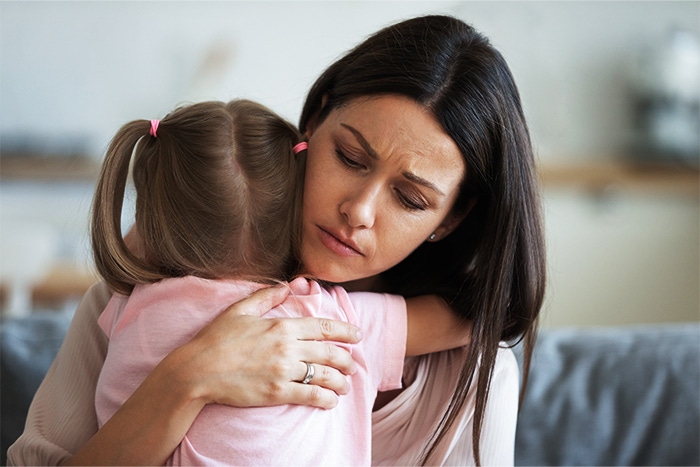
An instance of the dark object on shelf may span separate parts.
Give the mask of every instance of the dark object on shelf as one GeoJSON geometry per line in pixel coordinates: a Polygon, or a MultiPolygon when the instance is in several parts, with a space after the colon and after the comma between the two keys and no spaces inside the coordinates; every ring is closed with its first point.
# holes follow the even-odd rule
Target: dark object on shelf
{"type": "Polygon", "coordinates": [[[700,166],[700,39],[689,30],[671,30],[664,39],[642,51],[639,55],[633,75],[632,83],[634,95],[634,121],[639,134],[634,149],[634,153],[646,160],[662,160],[685,164],[695,167],[700,166]]]}

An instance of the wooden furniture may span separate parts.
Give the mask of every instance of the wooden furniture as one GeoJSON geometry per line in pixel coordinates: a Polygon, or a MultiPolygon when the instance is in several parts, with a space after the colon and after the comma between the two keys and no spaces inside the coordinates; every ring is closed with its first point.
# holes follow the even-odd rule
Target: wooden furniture
{"type": "Polygon", "coordinates": [[[76,181],[95,181],[99,173],[100,162],[86,157],[73,156],[47,157],[28,155],[20,157],[1,155],[0,160],[0,180],[55,181],[67,182],[76,181]]]}
{"type": "Polygon", "coordinates": [[[630,192],[673,195],[692,196],[698,197],[700,193],[700,173],[697,169],[681,166],[654,164],[645,165],[620,162],[593,162],[595,163],[546,165],[539,169],[539,175],[544,189],[564,188],[571,189],[579,189],[595,193],[602,192],[612,189],[620,189],[630,192]]]}
{"type": "MultiPolygon", "coordinates": [[[[35,309],[61,309],[66,302],[80,299],[90,286],[99,280],[95,272],[68,262],[62,262],[54,265],[48,273],[32,287],[32,303],[35,309]]],[[[0,303],[5,303],[8,292],[7,285],[0,284],[0,303]]]]}
{"type": "MultiPolygon", "coordinates": [[[[593,191],[615,186],[637,191],[691,195],[697,195],[700,187],[700,173],[698,169],[685,166],[656,163],[642,164],[622,161],[611,158],[606,162],[590,161],[580,163],[564,162],[542,165],[538,171],[544,188],[580,188],[593,191]]],[[[12,157],[0,157],[0,180],[27,180],[94,181],[99,173],[99,162],[92,159],[76,157],[49,158],[35,157],[20,158],[12,157]]]]}

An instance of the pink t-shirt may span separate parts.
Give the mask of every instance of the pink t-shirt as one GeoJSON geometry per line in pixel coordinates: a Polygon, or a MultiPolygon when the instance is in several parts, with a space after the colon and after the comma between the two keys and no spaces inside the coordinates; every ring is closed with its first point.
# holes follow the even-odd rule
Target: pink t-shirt
{"type": "MultiPolygon", "coordinates": [[[[284,303],[264,315],[268,317],[293,317],[314,316],[344,320],[357,326],[363,330],[363,342],[349,347],[359,371],[349,379],[351,387],[349,395],[340,397],[337,408],[327,410],[295,405],[253,408],[239,408],[211,404],[203,409],[168,463],[186,465],[370,465],[372,448],[371,443],[372,408],[377,392],[400,388],[407,332],[406,306],[403,297],[383,294],[348,293],[340,287],[322,288],[315,282],[300,278],[290,283],[293,292],[284,303]]],[[[243,281],[214,281],[193,277],[164,280],[152,285],[136,287],[130,296],[114,295],[99,319],[99,324],[110,339],[107,356],[97,384],[95,404],[100,427],[109,419],[160,361],[171,351],[190,340],[197,332],[231,304],[260,288],[259,284],[243,281]]]]}

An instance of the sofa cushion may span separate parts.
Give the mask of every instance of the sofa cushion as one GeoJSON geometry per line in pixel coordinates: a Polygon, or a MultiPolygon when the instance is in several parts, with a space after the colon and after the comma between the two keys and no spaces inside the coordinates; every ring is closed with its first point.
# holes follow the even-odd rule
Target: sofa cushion
{"type": "Polygon", "coordinates": [[[35,312],[26,317],[18,318],[3,318],[0,324],[0,415],[1,419],[0,458],[1,465],[6,465],[6,452],[9,447],[22,433],[29,406],[34,395],[55,357],[66,333],[72,316],[56,311],[46,312],[35,312]]]}
{"type": "Polygon", "coordinates": [[[645,326],[546,330],[541,332],[534,354],[527,393],[519,416],[516,440],[516,465],[700,465],[700,323],[645,326]]]}

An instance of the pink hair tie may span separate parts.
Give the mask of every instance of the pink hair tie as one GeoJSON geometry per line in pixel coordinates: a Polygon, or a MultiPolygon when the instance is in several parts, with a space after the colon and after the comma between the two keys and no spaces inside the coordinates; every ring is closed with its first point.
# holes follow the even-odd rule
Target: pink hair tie
{"type": "Polygon", "coordinates": [[[308,146],[308,143],[304,141],[301,142],[297,144],[293,147],[293,151],[295,155],[300,153],[302,151],[307,150],[308,146]]]}
{"type": "Polygon", "coordinates": [[[157,137],[157,130],[159,126],[160,121],[156,119],[150,121],[151,127],[149,132],[151,136],[156,137],[157,137]]]}

